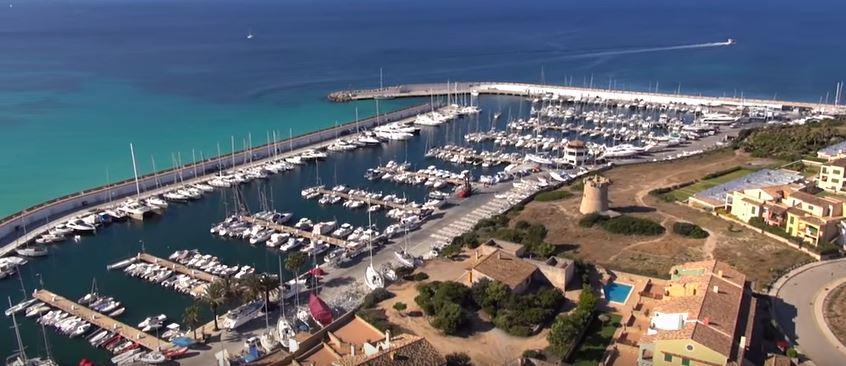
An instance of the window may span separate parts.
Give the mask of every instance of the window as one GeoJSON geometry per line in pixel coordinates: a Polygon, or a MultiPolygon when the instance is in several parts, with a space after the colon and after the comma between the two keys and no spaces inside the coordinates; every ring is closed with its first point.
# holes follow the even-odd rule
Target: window
{"type": "Polygon", "coordinates": [[[694,349],[694,345],[692,344],[687,344],[686,346],[686,350],[689,351],[693,351],[694,349]]]}
{"type": "Polygon", "coordinates": [[[664,361],[667,362],[672,362],[673,360],[673,356],[670,354],[666,354],[665,352],[664,357],[664,361]]]}
{"type": "Polygon", "coordinates": [[[822,173],[825,174],[829,173],[828,172],[827,168],[823,167],[822,169],[822,173]]]}
{"type": "Polygon", "coordinates": [[[691,364],[689,359],[685,358],[683,358],[681,364],[683,366],[690,366],[690,364],[691,364]]]}

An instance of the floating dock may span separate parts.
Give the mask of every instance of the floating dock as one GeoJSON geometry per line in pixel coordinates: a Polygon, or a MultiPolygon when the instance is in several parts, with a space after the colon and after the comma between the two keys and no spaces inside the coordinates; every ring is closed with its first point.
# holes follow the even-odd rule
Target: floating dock
{"type": "Polygon", "coordinates": [[[337,196],[347,200],[355,200],[367,202],[371,204],[376,205],[404,210],[416,213],[420,213],[421,209],[408,203],[402,204],[386,200],[369,198],[363,195],[352,194],[330,190],[323,188],[317,188],[316,191],[322,194],[337,196]]]}
{"type": "MultiPolygon", "coordinates": [[[[141,261],[158,265],[188,276],[195,279],[209,283],[217,281],[221,277],[196,269],[145,253],[138,253],[137,258],[141,261]]],[[[200,296],[204,291],[206,285],[200,285],[195,287],[191,290],[191,294],[196,297],[200,296]]]]}
{"type": "Polygon", "coordinates": [[[282,233],[287,233],[297,237],[306,238],[323,241],[330,244],[341,247],[349,247],[348,241],[329,236],[298,229],[290,226],[277,224],[270,221],[260,219],[249,216],[243,216],[242,220],[255,225],[260,225],[282,233]]]}
{"type": "Polygon", "coordinates": [[[126,339],[137,343],[144,348],[151,350],[165,349],[171,347],[169,343],[143,332],[140,330],[83,306],[47,290],[42,289],[35,292],[34,297],[48,305],[66,312],[73,316],[77,316],[97,327],[114,332],[126,339]]]}
{"type": "Polygon", "coordinates": [[[524,162],[524,159],[516,158],[498,154],[482,154],[474,150],[472,151],[467,151],[442,147],[443,148],[436,147],[431,149],[427,152],[427,155],[433,155],[430,157],[442,160],[447,160],[437,156],[439,154],[443,153],[455,155],[464,160],[474,160],[486,162],[496,165],[520,164],[524,162]]]}

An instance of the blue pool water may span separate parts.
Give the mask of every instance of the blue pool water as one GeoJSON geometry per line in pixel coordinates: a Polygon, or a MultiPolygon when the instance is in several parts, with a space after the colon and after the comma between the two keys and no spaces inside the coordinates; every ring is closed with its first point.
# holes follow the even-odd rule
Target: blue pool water
{"type": "Polygon", "coordinates": [[[633,286],[629,284],[625,284],[619,283],[611,282],[604,286],[604,290],[606,298],[610,301],[622,304],[626,302],[631,291],[633,286]]]}

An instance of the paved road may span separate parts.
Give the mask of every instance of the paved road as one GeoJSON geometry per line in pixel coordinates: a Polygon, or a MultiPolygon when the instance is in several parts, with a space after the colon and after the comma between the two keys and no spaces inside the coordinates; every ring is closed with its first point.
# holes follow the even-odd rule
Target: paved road
{"type": "Polygon", "coordinates": [[[794,340],[800,351],[813,361],[818,366],[830,366],[846,365],[846,349],[828,334],[824,329],[825,325],[824,320],[819,318],[815,312],[815,302],[823,300],[817,296],[836,282],[846,277],[846,259],[840,259],[826,262],[813,263],[791,272],[784,281],[779,281],[771,292],[777,297],[773,299],[775,317],[789,338],[794,340]]]}

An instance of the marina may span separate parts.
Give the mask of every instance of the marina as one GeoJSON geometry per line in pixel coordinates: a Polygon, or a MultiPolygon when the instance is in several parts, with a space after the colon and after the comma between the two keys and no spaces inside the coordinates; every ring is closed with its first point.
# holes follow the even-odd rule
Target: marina
{"type": "MultiPolygon", "coordinates": [[[[88,212],[58,219],[46,229],[72,240],[49,245],[49,255],[24,264],[22,274],[32,286],[35,271],[44,272],[45,283],[63,282],[62,291],[71,291],[85,281],[74,275],[61,277],[47,266],[65,258],[89,258],[84,252],[96,246],[104,249],[95,255],[102,270],[121,270],[162,286],[144,286],[126,277],[93,273],[109,288],[142,288],[162,298],[161,304],[121,315],[131,322],[143,322],[145,314],[164,313],[173,319],[215,278],[250,272],[276,273],[280,264],[292,249],[306,252],[311,266],[328,272],[323,281],[341,277],[366,278],[363,258],[372,242],[374,273],[383,273],[384,268],[412,265],[437,255],[439,249],[483,218],[501,212],[541,191],[607,166],[609,148],[604,136],[578,135],[579,120],[606,106],[588,105],[572,123],[565,117],[549,117],[552,104],[516,97],[488,96],[477,99],[479,113],[463,113],[441,124],[413,131],[416,115],[389,122],[390,127],[371,134],[360,126],[352,128],[358,133],[341,139],[328,135],[323,143],[290,149],[281,141],[218,159],[228,167],[208,166],[207,175],[193,173],[190,164],[176,172],[175,186],[159,180],[157,189],[88,212]],[[509,128],[534,118],[545,118],[545,124],[569,127],[547,128],[530,138],[523,139],[519,129],[509,128]],[[365,149],[367,143],[354,144],[355,136],[372,137],[379,143],[365,149]],[[512,110],[511,116],[492,118],[505,108],[512,110]],[[231,238],[246,240],[253,245],[232,245],[231,238]],[[490,138],[474,138],[488,132],[495,131],[490,138]],[[312,185],[316,182],[333,182],[332,186],[312,185]],[[213,265],[196,263],[214,258],[213,265]],[[579,146],[577,135],[588,141],[579,146]],[[173,290],[190,296],[173,296],[173,290]],[[497,143],[496,138],[517,143],[497,143]],[[338,148],[342,143],[356,148],[338,148]]],[[[367,280],[338,286],[314,287],[336,313],[353,305],[360,292],[383,282],[367,280]]],[[[725,130],[701,138],[683,137],[678,145],[665,144],[660,151],[641,150],[633,160],[718,147],[725,130]]],[[[124,305],[143,303],[141,295],[128,290],[117,293],[124,305]]],[[[283,274],[292,297],[308,286],[283,274]]],[[[187,365],[203,365],[203,355],[179,361],[187,365]]],[[[72,346],[62,346],[63,354],[72,354],[72,346]]],[[[85,273],[91,270],[73,266],[70,270],[85,273]]],[[[524,124],[523,132],[540,126],[524,124]]],[[[678,120],[685,125],[692,123],[690,118],[678,120]]],[[[241,345],[227,344],[235,352],[241,345]]]]}
{"type": "Polygon", "coordinates": [[[86,307],[47,290],[43,289],[35,290],[34,298],[52,307],[84,320],[103,330],[107,330],[127,340],[130,340],[151,351],[163,351],[172,346],[167,342],[143,332],[131,326],[101,314],[86,307]]]}

